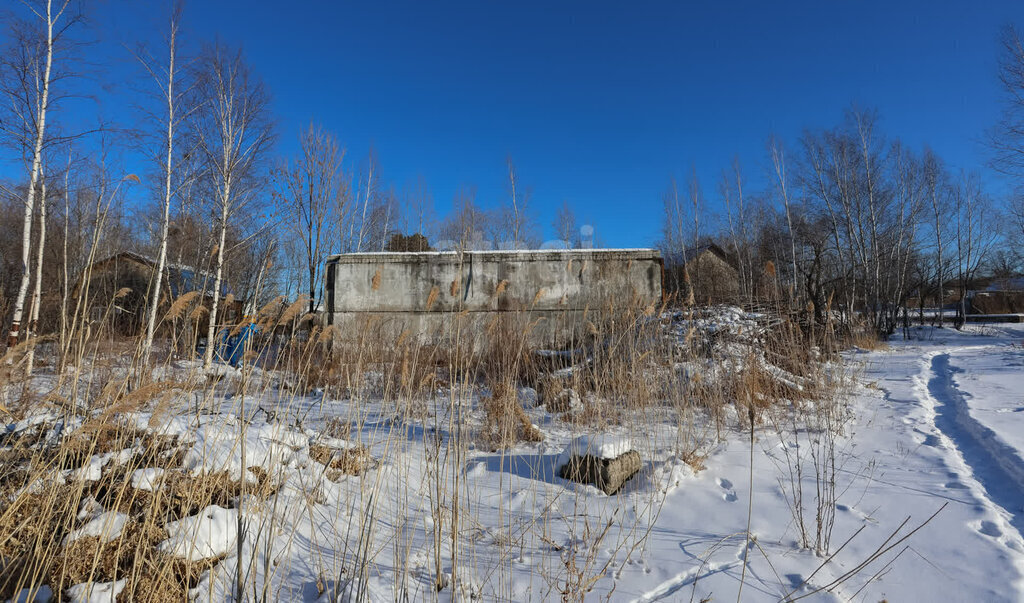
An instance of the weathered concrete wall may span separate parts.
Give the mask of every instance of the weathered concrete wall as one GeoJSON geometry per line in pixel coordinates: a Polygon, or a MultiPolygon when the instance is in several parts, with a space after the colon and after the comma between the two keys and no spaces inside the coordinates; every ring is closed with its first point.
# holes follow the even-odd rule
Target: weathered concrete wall
{"type": "Polygon", "coordinates": [[[364,253],[333,256],[326,261],[326,308],[328,321],[345,331],[372,320],[385,325],[389,333],[409,332],[434,341],[450,327],[454,313],[478,323],[500,316],[515,316],[537,323],[531,336],[533,343],[555,343],[573,336],[583,312],[606,308],[610,303],[620,307],[660,303],[662,295],[662,260],[656,250],[600,250],[492,251],[401,253],[364,253]]]}

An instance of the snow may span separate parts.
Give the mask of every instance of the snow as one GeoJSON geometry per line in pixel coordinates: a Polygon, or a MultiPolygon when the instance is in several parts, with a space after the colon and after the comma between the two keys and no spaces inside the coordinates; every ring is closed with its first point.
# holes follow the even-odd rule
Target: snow
{"type": "Polygon", "coordinates": [[[1024,371],[1024,350],[1021,346],[1021,341],[1010,337],[993,337],[990,344],[952,349],[948,352],[948,363],[954,385],[963,395],[973,417],[993,432],[995,436],[1017,451],[1024,451],[1024,389],[1021,382],[1021,376],[1024,371]]]}
{"type": "MultiPolygon", "coordinates": [[[[812,403],[782,408],[756,425],[752,448],[749,431],[738,427],[734,411],[720,427],[697,411],[683,417],[673,408],[642,409],[599,431],[560,420],[532,402],[535,392],[519,391],[525,413],[546,439],[495,452],[469,444],[457,451],[448,447],[455,429],[472,428],[478,419],[476,394],[447,390],[423,397],[414,413],[362,394],[342,399],[269,392],[255,398],[224,394],[201,414],[184,413],[152,427],[185,437],[184,469],[196,474],[224,471],[253,483],[252,466],[260,465],[279,487],[263,501],[251,494],[170,523],[161,550],[190,560],[224,556],[192,592],[196,600],[230,601],[238,565],[277,600],[314,601],[385,600],[557,600],[574,576],[593,584],[587,599],[625,601],[735,600],[772,602],[807,595],[807,601],[1021,601],[1024,590],[1024,324],[981,328],[969,324],[964,330],[915,328],[913,341],[893,340],[887,350],[847,352],[845,369],[854,383],[835,411],[846,422],[832,440],[818,425],[786,430],[787,413],[804,412],[819,421],[823,406],[812,403]],[[635,449],[644,461],[642,470],[613,497],[558,477],[558,468],[572,453],[614,458],[635,449]],[[323,466],[309,458],[311,444],[342,450],[365,445],[375,462],[363,475],[328,479],[323,466]],[[835,445],[835,500],[815,498],[822,485],[814,465],[826,458],[829,441],[835,445]],[[452,567],[451,527],[458,509],[458,567],[452,567]],[[816,544],[818,505],[830,520],[822,527],[829,546],[816,544]],[[344,439],[324,435],[332,421],[352,430],[344,439]],[[701,442],[696,461],[686,455],[688,438],[701,442]],[[794,502],[794,486],[802,487],[802,504],[794,502]],[[800,459],[801,474],[791,471],[793,459],[800,459]],[[239,518],[246,529],[238,548],[239,518]],[[465,411],[451,401],[464,395],[465,411]]],[[[764,317],[727,308],[717,324],[713,315],[674,318],[672,337],[711,324],[737,357],[753,361],[744,338],[758,334],[764,317]]],[[[87,500],[81,507],[82,532],[124,521],[87,500]]],[[[739,366],[735,356],[715,366],[698,362],[679,364],[679,374],[709,378],[739,366]]],[[[131,475],[134,487],[151,488],[160,483],[159,468],[142,468],[131,475]]],[[[768,374],[799,389],[801,380],[780,369],[767,368],[768,374]]],[[[93,586],[92,600],[109,600],[116,584],[93,586]]],[[[149,417],[140,412],[136,423],[149,426],[149,417]]],[[[76,600],[90,600],[80,584],[76,600]]]]}
{"type": "Polygon", "coordinates": [[[200,428],[194,430],[194,442],[183,459],[183,467],[195,474],[226,471],[233,480],[254,480],[253,475],[246,469],[254,465],[272,469],[279,464],[287,464],[294,454],[293,444],[301,440],[304,444],[309,438],[302,433],[290,434],[291,428],[277,424],[261,423],[248,426],[230,414],[201,416],[198,422],[200,428]],[[245,458],[241,456],[241,448],[238,444],[238,435],[244,431],[246,441],[245,458]]]}
{"type": "Polygon", "coordinates": [[[45,603],[51,600],[53,595],[52,591],[49,587],[45,585],[37,589],[22,589],[13,599],[13,603],[45,603]]]}
{"type": "Polygon", "coordinates": [[[69,533],[64,542],[65,546],[81,538],[91,536],[99,537],[101,542],[108,542],[118,537],[129,520],[128,515],[112,511],[108,511],[100,514],[81,527],[69,533]]]}
{"type": "Polygon", "coordinates": [[[224,555],[231,550],[235,543],[238,529],[238,511],[234,509],[225,509],[214,504],[202,510],[199,514],[166,524],[169,538],[158,545],[159,550],[193,561],[224,555]]]}
{"type": "Polygon", "coordinates": [[[103,458],[98,455],[92,455],[83,466],[71,472],[69,477],[73,480],[92,481],[98,481],[102,476],[102,468],[107,459],[103,458]]]}
{"type": "Polygon", "coordinates": [[[131,486],[139,490],[152,491],[159,487],[164,474],[164,470],[160,468],[145,468],[134,471],[131,477],[131,486]]]}
{"type": "Polygon", "coordinates": [[[79,468],[69,471],[67,477],[72,480],[91,481],[97,481],[101,478],[103,469],[108,463],[119,465],[123,464],[133,457],[139,449],[138,447],[132,447],[116,453],[112,452],[95,455],[93,455],[79,468]]]}
{"type": "Polygon", "coordinates": [[[614,459],[631,450],[631,444],[628,438],[612,436],[607,434],[597,434],[579,436],[575,438],[567,445],[559,459],[560,466],[568,463],[572,456],[583,456],[587,455],[602,459],[614,459]]]}
{"type": "Polygon", "coordinates": [[[72,603],[115,603],[118,595],[123,590],[127,583],[127,579],[123,579],[115,582],[99,583],[85,583],[73,586],[67,589],[67,593],[72,603]]]}
{"type": "Polygon", "coordinates": [[[92,519],[103,513],[103,507],[98,503],[94,497],[88,495],[81,503],[79,512],[76,517],[80,521],[84,521],[88,519],[92,519]]]}

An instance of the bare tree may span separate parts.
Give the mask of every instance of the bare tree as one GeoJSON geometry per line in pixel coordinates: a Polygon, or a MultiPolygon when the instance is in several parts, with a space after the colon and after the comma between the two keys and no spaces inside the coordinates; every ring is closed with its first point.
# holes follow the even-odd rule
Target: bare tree
{"type": "Polygon", "coordinates": [[[408,233],[420,234],[432,241],[437,236],[437,221],[434,212],[433,198],[425,180],[420,175],[411,188],[406,190],[404,205],[407,209],[405,228],[408,233]]]}
{"type": "MultiPolygon", "coordinates": [[[[944,317],[945,264],[944,225],[949,218],[949,209],[947,199],[949,184],[946,180],[945,171],[938,157],[927,149],[923,161],[923,171],[925,194],[931,212],[930,217],[934,241],[936,297],[938,308],[938,325],[942,324],[944,317]]],[[[922,305],[924,296],[922,290],[919,294],[922,305]]]]}
{"type": "Polygon", "coordinates": [[[339,224],[336,212],[346,212],[349,201],[342,167],[345,151],[340,148],[335,138],[320,126],[311,125],[300,133],[300,155],[291,166],[286,164],[278,170],[278,189],[275,194],[278,200],[289,216],[281,222],[288,230],[301,240],[308,276],[309,311],[314,312],[319,298],[319,269],[328,250],[336,245],[339,224]]]}
{"type": "Polygon", "coordinates": [[[958,306],[956,328],[960,329],[966,321],[968,287],[991,248],[996,238],[995,230],[991,225],[992,212],[991,203],[982,191],[977,177],[973,175],[964,175],[953,185],[952,192],[953,210],[955,219],[956,265],[959,280],[960,300],[958,306]]]}
{"type": "MultiPolygon", "coordinates": [[[[79,225],[85,235],[77,254],[81,255],[77,277],[79,288],[75,296],[75,305],[71,320],[61,352],[61,363],[69,357],[77,357],[84,350],[91,300],[91,290],[93,267],[102,250],[110,220],[116,209],[123,204],[122,187],[125,183],[139,183],[139,178],[131,173],[115,180],[110,178],[106,158],[107,143],[104,139],[101,143],[100,161],[94,165],[93,185],[84,198],[78,201],[78,205],[88,205],[92,208],[85,213],[79,225]]],[[[75,371],[82,369],[79,363],[75,371]]],[[[106,251],[112,251],[108,245],[106,251]]]]}
{"type": "Polygon", "coordinates": [[[17,41],[16,51],[9,60],[5,60],[4,91],[14,115],[13,128],[5,126],[6,133],[15,137],[19,143],[30,148],[29,180],[25,195],[22,234],[21,279],[15,302],[10,332],[8,336],[8,347],[17,344],[21,335],[20,330],[30,279],[30,249],[33,217],[41,177],[44,147],[47,143],[47,116],[50,109],[55,57],[61,48],[61,41],[70,27],[78,21],[78,15],[69,12],[70,0],[59,2],[45,0],[39,3],[24,3],[36,19],[19,31],[13,32],[17,41]]]}
{"type": "Polygon", "coordinates": [[[747,261],[749,246],[746,230],[748,223],[746,219],[743,192],[743,181],[738,158],[734,158],[731,176],[723,172],[720,184],[720,191],[726,212],[729,246],[735,258],[739,280],[739,289],[741,296],[751,299],[751,279],[748,275],[749,271],[749,265],[747,261]]]}
{"type": "Polygon", "coordinates": [[[187,117],[188,111],[181,108],[187,88],[180,85],[179,74],[180,68],[177,55],[177,42],[183,7],[180,1],[174,4],[170,15],[166,43],[166,64],[150,57],[142,50],[136,53],[137,58],[157,85],[166,113],[160,121],[164,134],[162,149],[162,170],[161,187],[162,191],[161,218],[158,236],[158,248],[155,274],[150,290],[143,354],[143,362],[148,365],[156,326],[156,320],[167,262],[168,240],[172,200],[175,191],[174,174],[175,167],[174,162],[176,131],[181,121],[187,117]]]}
{"type": "Polygon", "coordinates": [[[232,50],[218,44],[206,47],[200,58],[194,89],[197,95],[196,118],[193,123],[196,147],[201,156],[217,222],[218,240],[214,250],[212,297],[203,366],[207,368],[212,364],[214,343],[224,272],[229,221],[248,204],[252,202],[260,183],[259,167],[273,141],[273,130],[269,114],[269,98],[262,83],[250,72],[240,50],[232,50]]]}
{"type": "MultiPolygon", "coordinates": [[[[668,189],[663,195],[664,218],[662,227],[663,231],[661,245],[666,264],[668,267],[682,266],[685,272],[687,240],[686,227],[687,217],[676,179],[671,176],[668,189]]],[[[670,281],[670,286],[673,291],[679,291],[681,287],[677,270],[671,269],[667,271],[670,281]]]]}
{"type": "Polygon", "coordinates": [[[528,226],[528,215],[527,211],[528,199],[528,194],[523,191],[521,187],[517,190],[517,171],[510,155],[506,160],[508,171],[508,186],[510,197],[510,205],[507,217],[507,226],[511,244],[515,249],[523,246],[528,226]]]}
{"type": "MultiPolygon", "coordinates": [[[[359,219],[359,227],[358,236],[354,247],[354,251],[361,252],[363,248],[364,237],[366,236],[367,224],[367,212],[370,207],[372,199],[375,199],[377,191],[377,161],[375,152],[371,149],[368,156],[365,183],[361,213],[359,219]]],[[[350,221],[350,234],[355,221],[350,221]]]]}
{"type": "Polygon", "coordinates": [[[577,229],[575,214],[567,201],[563,201],[556,213],[552,226],[558,239],[565,242],[569,248],[574,248],[579,246],[579,235],[577,229]]]}
{"type": "Polygon", "coordinates": [[[999,66],[999,76],[1005,96],[1001,118],[990,134],[990,143],[995,152],[992,165],[1001,171],[1017,176],[1024,175],[1024,43],[1019,32],[1012,26],[1007,26],[1001,34],[1002,50],[999,66]]]}
{"type": "MultiPolygon", "coordinates": [[[[38,200],[39,212],[39,229],[36,259],[34,285],[30,309],[27,337],[32,337],[37,331],[42,296],[43,262],[46,239],[47,203],[47,192],[45,170],[41,165],[40,174],[40,191],[38,200]]],[[[25,375],[32,375],[34,367],[34,346],[29,348],[27,353],[25,375]]]]}
{"type": "Polygon", "coordinates": [[[484,240],[483,234],[486,229],[490,218],[475,202],[474,198],[475,192],[471,189],[460,189],[454,197],[452,210],[442,223],[440,236],[449,242],[448,244],[459,250],[465,250],[480,249],[490,244],[484,240]]]}
{"type": "Polygon", "coordinates": [[[797,267],[797,255],[796,240],[793,228],[793,221],[786,165],[785,155],[780,143],[776,138],[772,137],[769,142],[769,148],[775,180],[776,190],[782,201],[785,212],[790,241],[790,256],[792,271],[793,286],[791,290],[791,295],[795,294],[796,290],[795,282],[798,274],[797,267]]]}

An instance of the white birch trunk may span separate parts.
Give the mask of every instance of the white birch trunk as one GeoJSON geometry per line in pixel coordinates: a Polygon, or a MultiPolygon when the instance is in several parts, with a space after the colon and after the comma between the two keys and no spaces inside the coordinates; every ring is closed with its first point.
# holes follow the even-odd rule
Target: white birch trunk
{"type": "Polygon", "coordinates": [[[8,338],[8,348],[17,345],[20,335],[20,330],[29,283],[30,275],[29,267],[32,221],[34,209],[36,187],[38,183],[42,160],[42,150],[45,133],[45,122],[53,57],[54,25],[51,2],[47,2],[47,32],[46,61],[42,83],[42,94],[37,106],[37,121],[29,186],[27,192],[23,225],[22,254],[22,268],[21,279],[15,303],[11,328],[8,338]]]}
{"type": "Polygon", "coordinates": [[[356,250],[357,253],[362,251],[362,245],[365,229],[366,214],[372,189],[374,168],[372,160],[369,165],[366,193],[362,210],[362,215],[360,221],[360,226],[356,250]]]}
{"type": "Polygon", "coordinates": [[[175,51],[177,22],[172,20],[169,44],[168,80],[166,90],[167,112],[165,180],[159,250],[157,260],[156,272],[150,297],[145,340],[143,351],[144,365],[148,366],[152,347],[160,298],[163,276],[166,264],[170,209],[172,193],[173,145],[175,112],[174,93],[175,51]]]}
{"type": "MultiPolygon", "coordinates": [[[[45,177],[41,183],[41,193],[39,201],[39,216],[40,222],[35,271],[34,287],[28,326],[26,334],[26,341],[37,334],[41,300],[42,270],[46,237],[46,221],[47,217],[46,198],[46,185],[45,177]]],[[[34,368],[34,346],[30,346],[27,352],[26,365],[26,375],[31,376],[34,368]]]]}
{"type": "Polygon", "coordinates": [[[217,311],[220,301],[220,293],[223,270],[227,223],[229,212],[229,203],[231,188],[230,179],[225,184],[222,203],[222,207],[219,242],[217,253],[212,302],[208,319],[207,343],[204,355],[204,369],[209,369],[212,365],[215,340],[217,311]]]}

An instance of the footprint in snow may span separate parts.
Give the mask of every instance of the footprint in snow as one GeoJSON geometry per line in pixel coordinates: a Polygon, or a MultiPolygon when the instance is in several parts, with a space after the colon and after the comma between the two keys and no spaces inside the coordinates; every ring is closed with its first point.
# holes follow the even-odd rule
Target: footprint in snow
{"type": "Polygon", "coordinates": [[[737,499],[737,495],[733,489],[733,485],[730,480],[723,478],[718,478],[717,483],[722,489],[727,491],[723,495],[723,499],[727,502],[735,502],[737,499]]]}
{"type": "Polygon", "coordinates": [[[1002,532],[994,522],[985,520],[980,522],[980,526],[977,528],[980,533],[995,538],[1002,536],[1002,532]]]}

